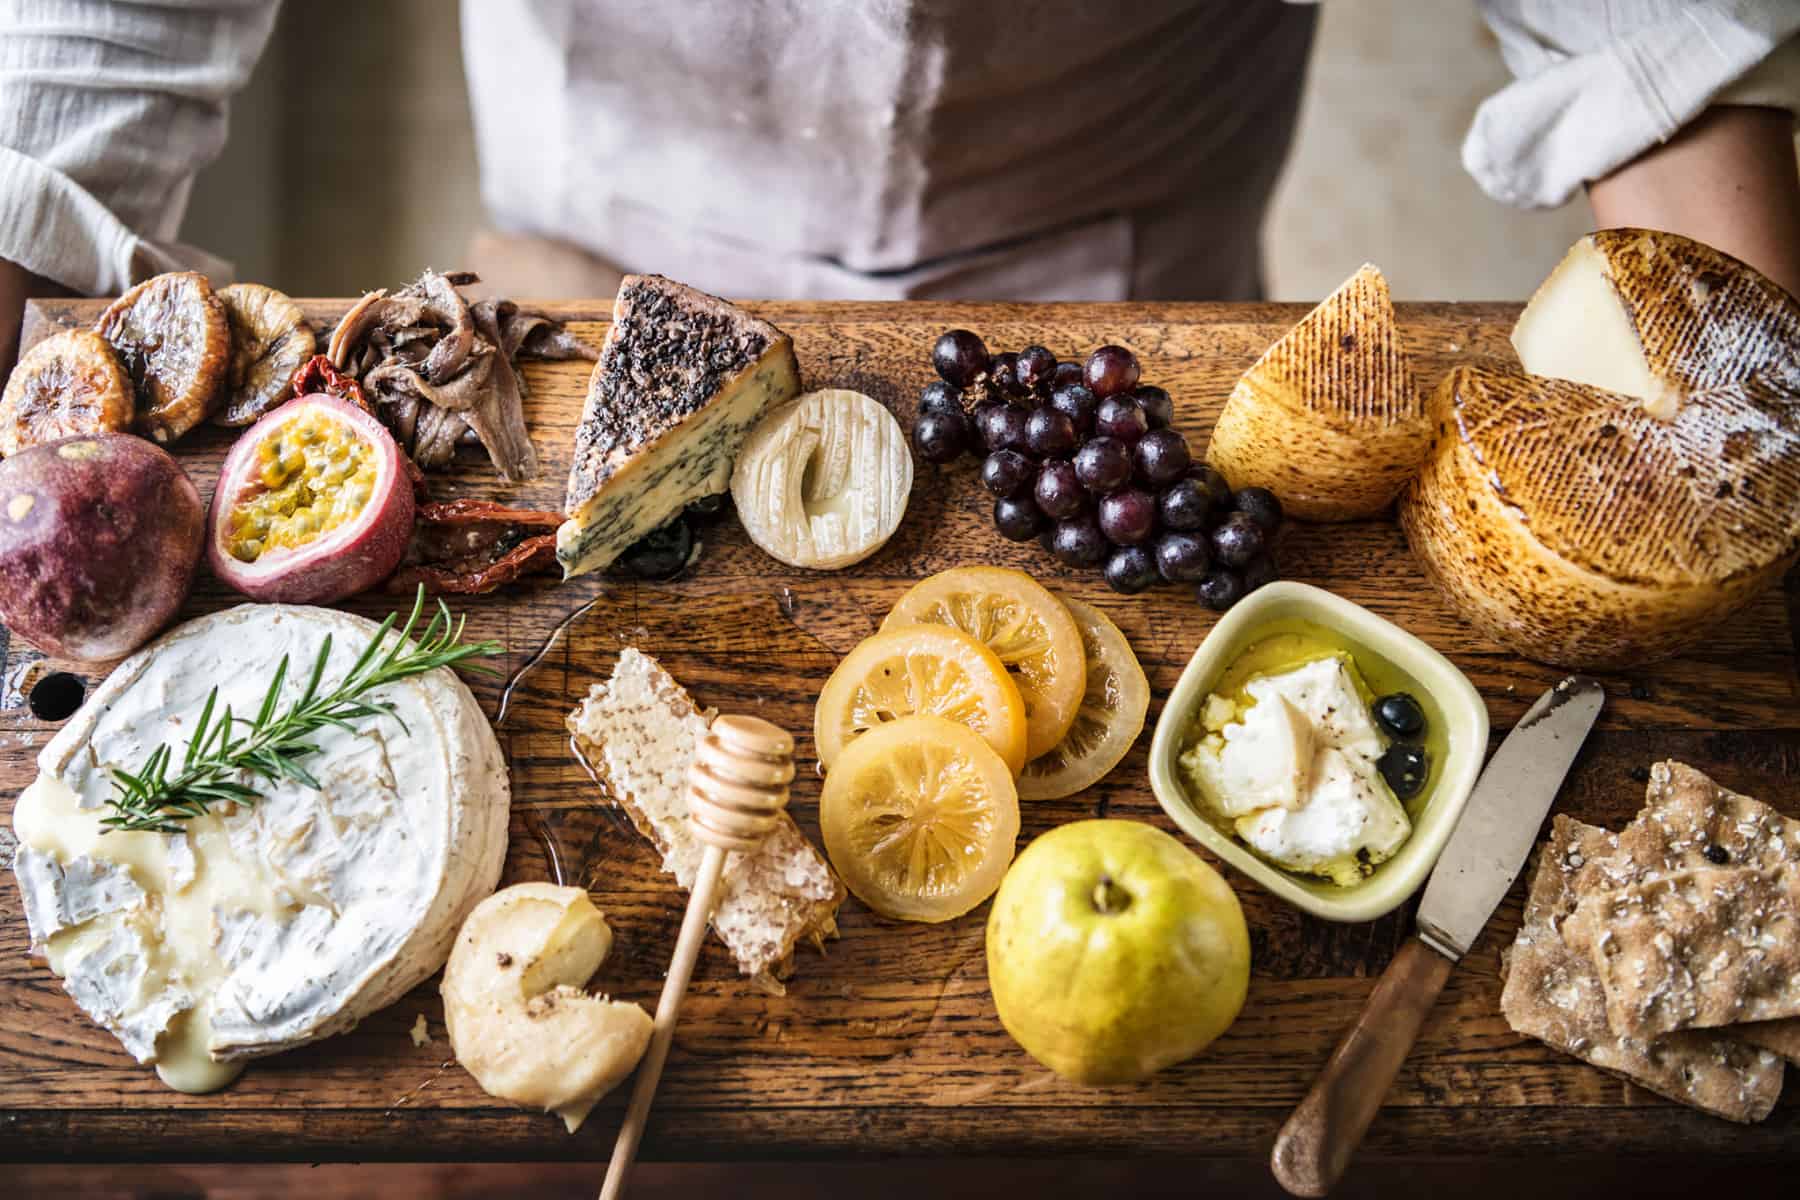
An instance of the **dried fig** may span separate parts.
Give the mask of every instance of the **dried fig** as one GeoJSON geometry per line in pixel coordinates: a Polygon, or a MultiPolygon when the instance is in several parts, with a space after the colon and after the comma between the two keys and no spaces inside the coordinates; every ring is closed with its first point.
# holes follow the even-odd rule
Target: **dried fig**
{"type": "Polygon", "coordinates": [[[203,275],[191,272],[159,274],[127,291],[102,314],[95,328],[112,346],[135,385],[137,430],[161,444],[174,440],[208,417],[218,402],[230,353],[230,331],[224,307],[203,275]]]}
{"type": "Polygon", "coordinates": [[[299,306],[285,294],[261,284],[241,283],[222,288],[217,295],[224,306],[230,330],[231,348],[223,405],[213,419],[216,424],[231,427],[245,426],[293,396],[292,381],[294,374],[316,351],[316,339],[299,306]]]}
{"type": "Polygon", "coordinates": [[[128,430],[135,414],[131,382],[110,345],[101,336],[89,330],[67,330],[43,339],[20,358],[0,398],[0,457],[9,457],[32,446],[76,435],[128,430]]]}

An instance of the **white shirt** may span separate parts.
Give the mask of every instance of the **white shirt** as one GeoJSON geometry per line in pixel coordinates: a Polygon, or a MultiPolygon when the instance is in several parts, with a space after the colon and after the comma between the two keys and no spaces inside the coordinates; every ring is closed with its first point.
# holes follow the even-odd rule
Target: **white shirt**
{"type": "MultiPolygon", "coordinates": [[[[1139,0],[1128,6],[1042,0],[475,0],[463,4],[464,46],[486,203],[498,227],[565,240],[630,269],[658,270],[728,296],[864,298],[1247,298],[1259,292],[1258,226],[1292,131],[1314,11],[1266,0],[1139,0]]],[[[174,241],[194,174],[221,149],[228,97],[245,82],[272,29],[276,0],[201,0],[123,5],[96,0],[0,0],[0,255],[84,293],[111,294],[156,271],[191,265],[222,278],[229,267],[174,241]]],[[[1478,0],[1517,81],[1481,105],[1464,146],[1464,164],[1488,193],[1511,204],[1552,205],[1668,136],[1717,98],[1800,109],[1800,4],[1792,0],[1478,0]]]]}

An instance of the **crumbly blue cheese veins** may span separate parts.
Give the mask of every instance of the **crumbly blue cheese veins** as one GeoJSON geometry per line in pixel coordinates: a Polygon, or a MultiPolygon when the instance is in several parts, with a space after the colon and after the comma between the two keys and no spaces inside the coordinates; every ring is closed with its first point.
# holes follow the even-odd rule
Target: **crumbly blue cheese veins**
{"type": "Polygon", "coordinates": [[[1246,682],[1242,704],[1218,693],[1208,697],[1202,711],[1203,737],[1180,757],[1182,770],[1222,819],[1231,822],[1238,836],[1263,856],[1291,870],[1350,886],[1399,849],[1411,832],[1410,820],[1380,775],[1376,762],[1386,748],[1346,655],[1326,657],[1246,682]]]}
{"type": "Polygon", "coordinates": [[[799,372],[790,339],[780,330],[719,299],[658,276],[626,276],[615,301],[613,322],[591,379],[576,442],[564,508],[567,518],[557,534],[557,556],[566,578],[605,568],[632,544],[680,513],[689,502],[727,490],[734,461],[745,438],[767,410],[799,394],[799,372]]]}
{"type": "MultiPolygon", "coordinates": [[[[122,663],[39,755],[37,779],[21,794],[12,819],[20,845],[13,862],[35,954],[46,959],[79,1007],[178,1090],[205,1092],[229,1083],[247,1060],[340,1032],[399,996],[443,963],[460,920],[496,883],[505,851],[509,796],[505,762],[490,728],[467,688],[446,668],[386,684],[370,696],[392,704],[399,720],[367,721],[321,733],[307,766],[319,786],[259,779],[255,805],[215,805],[174,833],[105,831],[113,767],[135,768],[160,744],[171,744],[179,760],[193,719],[216,682],[221,706],[254,713],[281,657],[310,664],[329,635],[328,680],[345,674],[376,626],[352,614],[294,606],[246,605],[189,622],[122,663]]],[[[291,700],[305,684],[306,671],[289,671],[282,696],[291,700]]]]}

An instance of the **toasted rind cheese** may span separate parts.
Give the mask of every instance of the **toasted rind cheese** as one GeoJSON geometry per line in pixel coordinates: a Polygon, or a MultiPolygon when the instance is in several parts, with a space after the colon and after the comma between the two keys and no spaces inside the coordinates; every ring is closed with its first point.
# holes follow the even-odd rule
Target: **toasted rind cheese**
{"type": "MultiPolygon", "coordinates": [[[[621,652],[608,682],[595,685],[566,721],[578,751],[611,796],[662,856],[662,867],[685,889],[692,889],[706,848],[688,826],[685,784],[687,770],[710,723],[678,682],[652,658],[629,646],[621,652]]],[[[844,886],[787,813],[782,814],[773,832],[751,854],[728,854],[710,924],[744,973],[772,992],[782,990],[777,978],[791,967],[795,947],[804,940],[819,944],[837,932],[835,915],[845,895],[844,886]]]]}
{"type": "Polygon", "coordinates": [[[616,298],[612,323],[591,378],[576,441],[564,508],[567,519],[557,532],[557,556],[566,578],[606,568],[628,547],[681,512],[692,501],[727,490],[740,444],[768,409],[799,394],[799,373],[790,338],[770,323],[754,318],[727,302],[659,276],[625,276],[616,298]]]}
{"type": "Polygon", "coordinates": [[[218,710],[254,715],[283,654],[291,660],[282,701],[297,696],[326,637],[332,644],[324,680],[341,679],[378,627],[361,617],[319,608],[249,604],[186,623],[121,664],[40,754],[38,779],[21,795],[13,817],[20,844],[14,864],[35,953],[45,956],[79,1006],[175,1087],[200,1092],[228,1083],[239,1062],[339,1033],[395,1000],[442,965],[462,918],[496,883],[505,853],[509,792],[505,763],[492,732],[468,688],[447,668],[385,685],[369,698],[393,703],[397,719],[364,719],[319,733],[305,764],[321,787],[246,778],[262,795],[257,804],[215,807],[176,834],[102,832],[112,768],[137,769],[158,745],[170,742],[177,764],[210,688],[219,687],[218,710]]]}
{"type": "Polygon", "coordinates": [[[1760,379],[1764,386],[1792,393],[1800,389],[1800,307],[1780,286],[1728,254],[1676,234],[1632,228],[1596,231],[1579,240],[1538,289],[1516,323],[1511,340],[1527,373],[1589,384],[1640,399],[1652,413],[1668,419],[1693,395],[1760,379]]]}
{"type": "Polygon", "coordinates": [[[1414,551],[1429,575],[1470,621],[1498,642],[1529,658],[1573,668],[1622,668],[1675,654],[1780,578],[1800,553],[1800,394],[1770,390],[1758,380],[1692,393],[1670,418],[1657,417],[1636,399],[1574,383],[1467,365],[1449,374],[1433,399],[1442,430],[1426,466],[1400,503],[1399,517],[1414,551]]]}
{"type": "Polygon", "coordinates": [[[1422,462],[1431,440],[1431,424],[1403,348],[1386,282],[1377,268],[1366,264],[1266,352],[1237,382],[1212,433],[1206,458],[1237,487],[1260,486],[1273,490],[1288,513],[1306,520],[1335,521],[1372,516],[1386,508],[1422,462]]]}

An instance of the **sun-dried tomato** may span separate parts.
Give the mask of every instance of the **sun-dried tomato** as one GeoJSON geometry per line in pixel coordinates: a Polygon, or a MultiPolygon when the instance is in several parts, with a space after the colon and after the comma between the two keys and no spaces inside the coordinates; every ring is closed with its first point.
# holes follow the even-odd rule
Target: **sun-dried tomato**
{"type": "Polygon", "coordinates": [[[517,580],[521,575],[555,566],[555,531],[565,518],[560,513],[508,508],[496,502],[466,498],[419,505],[410,544],[399,569],[387,582],[387,591],[410,593],[420,584],[434,593],[465,594],[487,593],[517,580]]]}
{"type": "Polygon", "coordinates": [[[331,395],[358,406],[371,415],[377,415],[357,381],[341,373],[325,354],[315,355],[296,370],[292,378],[292,391],[295,396],[323,393],[331,395]]]}

